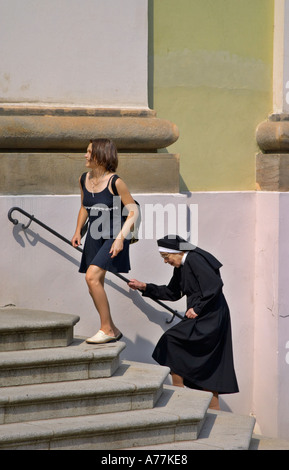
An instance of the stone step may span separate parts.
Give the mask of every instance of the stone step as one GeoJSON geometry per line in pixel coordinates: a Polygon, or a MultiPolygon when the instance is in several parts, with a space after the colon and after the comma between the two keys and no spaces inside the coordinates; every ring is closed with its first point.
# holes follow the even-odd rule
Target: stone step
{"type": "Polygon", "coordinates": [[[268,437],[261,435],[255,434],[253,433],[252,439],[250,445],[249,450],[289,450],[289,440],[284,439],[280,438],[268,437]]]}
{"type": "Polygon", "coordinates": [[[159,444],[146,446],[134,447],[134,450],[155,451],[169,451],[192,450],[249,450],[253,431],[256,419],[251,416],[239,415],[233,413],[213,410],[208,410],[205,420],[197,440],[186,440],[164,444],[159,444]]]}
{"type": "Polygon", "coordinates": [[[79,316],[36,310],[13,308],[0,308],[0,352],[6,351],[25,350],[44,348],[64,347],[69,345],[73,340],[73,327],[79,320],[79,316]]]}
{"type": "Polygon", "coordinates": [[[0,310],[0,449],[47,449],[79,450],[150,449],[173,450],[206,449],[249,449],[255,421],[252,417],[234,415],[230,413],[207,411],[211,398],[211,393],[164,385],[169,369],[155,365],[120,361],[120,354],[125,347],[124,341],[99,345],[88,345],[83,338],[73,338],[73,328],[80,317],[49,312],[5,308],[0,310]]]}
{"type": "Polygon", "coordinates": [[[157,366],[124,361],[113,376],[109,378],[104,378],[70,381],[59,383],[53,383],[8,387],[2,389],[0,397],[0,424],[6,424],[57,418],[100,414],[141,409],[153,408],[162,393],[163,383],[169,372],[169,368],[157,366]]]}
{"type": "Polygon", "coordinates": [[[0,449],[29,450],[108,450],[128,448],[135,448],[142,445],[151,445],[185,441],[197,439],[206,416],[206,412],[212,396],[210,393],[169,386],[165,385],[162,395],[153,409],[135,410],[124,412],[109,413],[105,414],[43,420],[22,423],[4,424],[0,426],[0,449]]]}
{"type": "Polygon", "coordinates": [[[100,345],[88,345],[83,338],[75,338],[69,346],[44,349],[4,352],[0,352],[0,387],[10,387],[14,386],[66,381],[80,380],[109,377],[116,371],[119,365],[119,354],[125,347],[125,342],[119,342],[111,343],[100,345]]]}

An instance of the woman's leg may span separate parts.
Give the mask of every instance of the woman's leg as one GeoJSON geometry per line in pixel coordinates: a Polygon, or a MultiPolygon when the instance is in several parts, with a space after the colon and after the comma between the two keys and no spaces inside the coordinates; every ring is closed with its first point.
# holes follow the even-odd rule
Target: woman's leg
{"type": "MultiPolygon", "coordinates": [[[[213,392],[209,390],[204,390],[213,393],[213,396],[210,403],[209,408],[210,409],[216,410],[220,410],[218,394],[218,392],[213,392]]],[[[184,387],[184,385],[183,378],[177,374],[171,371],[172,381],[173,385],[175,386],[184,387]]]]}
{"type": "Polygon", "coordinates": [[[100,318],[100,328],[106,335],[113,336],[117,336],[120,332],[114,324],[111,316],[110,309],[106,293],[104,289],[104,282],[106,271],[99,267],[94,265],[90,265],[86,273],[86,281],[88,286],[89,292],[93,300],[95,306],[99,314],[100,318]]]}
{"type": "Polygon", "coordinates": [[[218,392],[210,392],[213,393],[213,396],[209,406],[209,409],[218,410],[220,410],[219,400],[218,396],[218,392]]]}
{"type": "Polygon", "coordinates": [[[176,374],[173,372],[171,372],[172,380],[173,385],[175,386],[184,387],[183,378],[177,374],[176,374]]]}

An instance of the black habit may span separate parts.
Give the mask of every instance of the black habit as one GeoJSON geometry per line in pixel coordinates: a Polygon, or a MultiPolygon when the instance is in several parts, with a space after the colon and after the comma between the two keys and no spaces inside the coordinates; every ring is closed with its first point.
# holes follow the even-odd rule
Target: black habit
{"type": "Polygon", "coordinates": [[[186,317],[164,333],[156,345],[152,357],[161,365],[169,367],[173,373],[180,375],[184,380],[184,385],[193,388],[213,391],[222,394],[239,392],[234,367],[230,315],[227,303],[222,291],[223,284],[219,271],[222,264],[211,254],[199,248],[189,251],[183,265],[174,269],[173,275],[168,285],[158,286],[154,284],[147,284],[144,296],[161,300],[176,301],[185,295],[187,299],[187,309],[192,308],[198,316],[192,320],[186,317]]]}

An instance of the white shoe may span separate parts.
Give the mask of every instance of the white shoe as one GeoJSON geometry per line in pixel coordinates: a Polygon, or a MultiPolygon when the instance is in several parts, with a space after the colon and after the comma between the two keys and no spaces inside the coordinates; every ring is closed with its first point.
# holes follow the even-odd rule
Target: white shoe
{"type": "Polygon", "coordinates": [[[105,343],[118,341],[122,337],[122,333],[120,333],[116,336],[111,336],[106,334],[101,330],[99,330],[93,337],[86,339],[87,344],[88,343],[95,344],[101,344],[105,343]]]}

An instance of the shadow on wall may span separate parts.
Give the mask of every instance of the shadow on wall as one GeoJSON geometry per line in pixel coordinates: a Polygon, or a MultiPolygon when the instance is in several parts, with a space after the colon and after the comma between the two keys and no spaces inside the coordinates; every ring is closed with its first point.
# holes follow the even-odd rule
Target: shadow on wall
{"type": "Polygon", "coordinates": [[[79,266],[79,260],[77,260],[58,247],[30,229],[23,229],[21,225],[17,225],[13,227],[13,236],[16,241],[21,247],[25,248],[25,239],[31,246],[35,246],[40,243],[51,249],[55,252],[63,257],[70,262],[72,262],[75,266],[79,266]]]}
{"type": "MultiPolygon", "coordinates": [[[[128,292],[120,287],[120,286],[109,279],[105,279],[106,284],[110,286],[117,291],[122,295],[126,297],[133,302],[137,309],[144,313],[150,322],[154,323],[162,327],[166,323],[172,319],[172,315],[163,311],[164,310],[159,310],[155,308],[146,301],[144,299],[141,294],[141,293],[131,290],[128,292]]],[[[170,325],[174,324],[178,320],[174,320],[170,325]]]]}
{"type": "MultiPolygon", "coordinates": [[[[126,298],[133,302],[133,303],[140,312],[144,313],[150,322],[158,325],[163,328],[165,324],[169,327],[176,323],[179,320],[175,319],[171,323],[167,323],[172,320],[172,314],[156,308],[145,301],[141,294],[138,292],[130,290],[128,291],[124,289],[112,280],[113,279],[105,278],[105,283],[126,298]]],[[[80,261],[69,254],[30,229],[25,229],[19,224],[13,227],[13,235],[15,240],[21,247],[25,248],[25,241],[34,247],[39,243],[47,247],[73,264],[78,268],[80,261]]],[[[142,351],[143,347],[139,350],[142,351]]],[[[126,286],[128,285],[124,282],[126,286]]],[[[110,273],[110,275],[114,275],[110,273]]]]}

